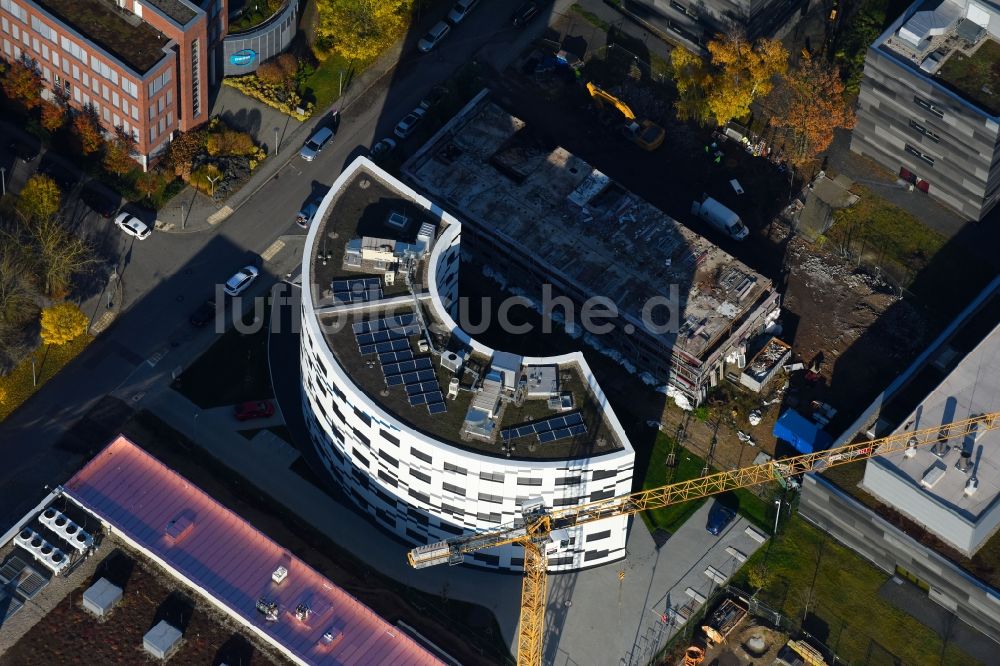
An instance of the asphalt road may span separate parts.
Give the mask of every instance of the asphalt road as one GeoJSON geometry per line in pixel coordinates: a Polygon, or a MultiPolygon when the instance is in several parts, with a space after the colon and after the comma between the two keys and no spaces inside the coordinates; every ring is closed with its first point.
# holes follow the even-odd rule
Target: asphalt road
{"type": "MultiPolygon", "coordinates": [[[[364,103],[347,107],[334,141],[310,164],[291,154],[298,146],[285,148],[281,153],[292,157],[279,172],[222,224],[205,232],[185,234],[156,233],[141,243],[122,238],[110,240],[113,252],[119,253],[119,270],[126,291],[125,310],[101,337],[4,422],[0,423],[0,489],[0,533],[43,497],[46,484],[58,484],[82,463],[81,456],[55,446],[60,437],[105,395],[117,389],[126,392],[131,383],[146,386],[151,369],[167,376],[175,358],[188,357],[209,345],[214,335],[208,330],[193,332],[186,320],[192,311],[238,268],[262,253],[280,236],[303,233],[292,221],[303,202],[322,195],[347,163],[388,132],[430,89],[483,49],[508,60],[545,29],[545,17],[541,17],[524,30],[511,29],[507,20],[517,0],[483,3],[434,53],[420,56],[410,47],[421,35],[408,36],[402,64],[376,92],[365,95],[364,103]]],[[[262,294],[278,276],[269,274],[266,267],[251,293],[262,294]]],[[[86,223],[101,233],[103,222],[94,217],[86,223]]]]}

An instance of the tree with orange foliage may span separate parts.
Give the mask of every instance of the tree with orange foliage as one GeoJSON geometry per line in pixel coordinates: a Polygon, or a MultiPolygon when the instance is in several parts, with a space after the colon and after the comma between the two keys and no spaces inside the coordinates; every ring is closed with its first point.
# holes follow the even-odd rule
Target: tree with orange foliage
{"type": "Polygon", "coordinates": [[[60,129],[64,123],[65,119],[65,112],[62,106],[48,101],[42,100],[40,104],[40,118],[42,127],[50,132],[54,132],[60,129]]]}
{"type": "Polygon", "coordinates": [[[136,190],[143,195],[146,199],[150,199],[159,190],[161,182],[161,176],[156,172],[151,171],[140,174],[135,183],[136,190]]]}
{"type": "Polygon", "coordinates": [[[168,162],[174,170],[175,174],[186,181],[190,177],[194,161],[205,147],[205,136],[203,132],[179,132],[169,145],[167,155],[168,162]]]}
{"type": "Polygon", "coordinates": [[[703,125],[713,123],[720,126],[732,119],[749,115],[751,102],[771,92],[775,75],[782,74],[787,70],[788,53],[778,40],[761,39],[751,43],[739,32],[718,36],[707,44],[710,58],[706,61],[684,49],[674,49],[671,53],[674,76],[679,95],[674,105],[680,120],[694,120],[703,125]]]}
{"type": "Polygon", "coordinates": [[[105,170],[112,172],[120,176],[136,167],[138,163],[131,157],[131,153],[134,149],[134,139],[119,126],[113,139],[105,143],[102,163],[105,170]]]}
{"type": "Polygon", "coordinates": [[[783,76],[779,85],[771,97],[770,104],[777,112],[770,120],[771,125],[787,132],[791,140],[788,155],[793,164],[800,165],[815,159],[830,146],[836,128],[852,129],[855,120],[853,110],[844,97],[845,86],[840,77],[839,69],[810,58],[805,58],[796,69],[783,76]]]}
{"type": "Polygon", "coordinates": [[[74,134],[79,144],[81,152],[85,155],[89,155],[96,152],[101,148],[104,141],[99,125],[96,114],[92,106],[87,106],[82,112],[78,113],[74,116],[72,126],[74,134]]]}
{"type": "Polygon", "coordinates": [[[42,102],[40,92],[42,84],[40,76],[34,71],[17,60],[6,65],[0,84],[7,97],[18,101],[27,109],[34,109],[42,102]]]}

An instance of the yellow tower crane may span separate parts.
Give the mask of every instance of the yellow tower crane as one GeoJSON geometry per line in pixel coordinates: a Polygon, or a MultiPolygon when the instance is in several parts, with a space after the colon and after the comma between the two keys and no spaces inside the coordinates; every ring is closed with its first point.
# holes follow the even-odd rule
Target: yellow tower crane
{"type": "Polygon", "coordinates": [[[901,433],[724,472],[572,507],[549,510],[539,500],[522,506],[522,519],[492,530],[458,537],[413,549],[408,554],[409,563],[416,569],[444,563],[461,564],[467,555],[490,548],[511,544],[520,544],[525,550],[517,655],[518,666],[541,666],[547,583],[545,548],[553,533],[611,517],[627,515],[764,483],[779,478],[787,478],[810,472],[819,472],[829,467],[885,455],[906,449],[921,447],[980,434],[1000,426],[1000,412],[993,412],[939,426],[901,433]]]}

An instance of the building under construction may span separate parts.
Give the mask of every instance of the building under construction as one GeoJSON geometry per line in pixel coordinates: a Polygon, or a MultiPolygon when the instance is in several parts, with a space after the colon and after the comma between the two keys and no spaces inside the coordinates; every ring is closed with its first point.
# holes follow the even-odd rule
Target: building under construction
{"type": "Polygon", "coordinates": [[[547,150],[531,135],[524,123],[492,102],[485,91],[476,97],[404,165],[404,175],[420,189],[464,221],[463,250],[474,250],[507,280],[537,298],[548,283],[554,294],[568,296],[578,308],[594,297],[604,297],[614,308],[613,330],[604,334],[583,333],[586,342],[620,357],[625,366],[667,383],[697,405],[724,376],[727,362],[743,367],[747,342],[778,315],[779,297],[772,282],[566,150],[547,150]]]}

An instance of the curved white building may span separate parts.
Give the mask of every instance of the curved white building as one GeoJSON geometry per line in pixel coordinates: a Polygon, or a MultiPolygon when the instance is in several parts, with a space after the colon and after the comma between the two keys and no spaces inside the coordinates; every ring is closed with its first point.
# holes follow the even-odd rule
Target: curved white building
{"type": "MultiPolygon", "coordinates": [[[[485,346],[457,326],[454,321],[460,265],[461,223],[366,159],[358,158],[340,175],[321,204],[307,238],[303,264],[301,368],[305,417],[320,458],[337,484],[379,524],[417,546],[514,521],[522,501],[540,498],[550,507],[563,507],[631,492],[635,453],[581,353],[545,358],[521,357],[485,346]]],[[[628,518],[621,517],[584,525],[548,549],[550,572],[600,565],[624,557],[628,518]]],[[[491,568],[518,569],[523,561],[520,547],[509,546],[467,557],[468,563],[491,568]]]]}

